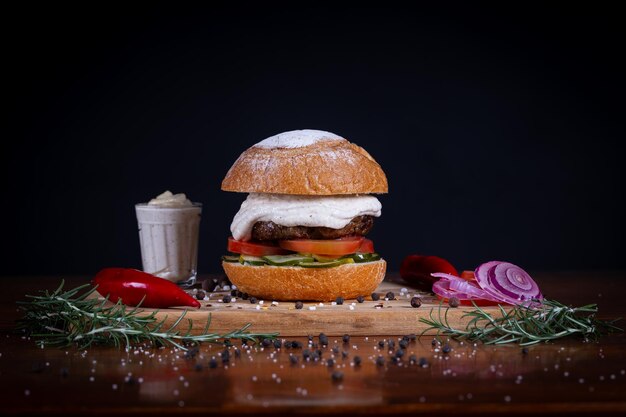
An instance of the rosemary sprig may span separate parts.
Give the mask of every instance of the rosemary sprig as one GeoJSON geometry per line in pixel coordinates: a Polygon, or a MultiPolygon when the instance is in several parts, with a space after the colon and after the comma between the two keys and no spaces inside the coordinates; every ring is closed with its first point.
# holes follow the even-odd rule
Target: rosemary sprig
{"type": "Polygon", "coordinates": [[[68,346],[75,344],[81,349],[94,345],[109,345],[130,347],[132,344],[148,342],[156,346],[172,345],[183,350],[187,350],[186,344],[204,342],[217,342],[227,339],[241,339],[256,343],[259,339],[276,337],[279,333],[248,333],[249,324],[225,334],[209,333],[210,313],[203,333],[192,336],[193,321],[188,318],[185,332],[180,330],[187,311],[183,311],[172,325],[165,327],[166,318],[159,320],[156,316],[158,309],[147,315],[141,311],[139,307],[128,307],[119,302],[114,305],[107,305],[107,299],[102,301],[88,297],[97,289],[88,284],[66,291],[63,280],[59,287],[51,293],[46,290],[42,295],[25,295],[30,301],[17,302],[24,315],[17,323],[17,328],[36,338],[41,345],[68,346]]]}
{"type": "Polygon", "coordinates": [[[572,335],[580,335],[586,340],[595,340],[601,335],[624,330],[614,325],[619,319],[608,321],[600,320],[595,317],[598,309],[596,304],[591,304],[580,307],[570,307],[556,301],[543,299],[529,306],[517,305],[507,311],[502,306],[498,305],[500,315],[492,315],[473,303],[474,309],[465,313],[462,317],[470,319],[465,328],[461,329],[451,327],[447,318],[449,307],[442,313],[443,306],[440,304],[435,318],[432,308],[428,318],[420,318],[420,321],[430,326],[422,334],[433,329],[437,329],[437,334],[472,341],[478,341],[488,344],[498,344],[517,343],[522,346],[545,342],[572,335]]]}

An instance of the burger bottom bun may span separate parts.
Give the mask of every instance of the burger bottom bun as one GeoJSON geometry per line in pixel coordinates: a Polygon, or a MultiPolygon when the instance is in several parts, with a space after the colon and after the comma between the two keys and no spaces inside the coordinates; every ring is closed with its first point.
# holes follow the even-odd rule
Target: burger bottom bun
{"type": "Polygon", "coordinates": [[[241,291],[258,298],[270,300],[333,301],[340,296],[346,299],[350,299],[371,294],[384,279],[386,270],[386,263],[383,259],[373,262],[347,264],[330,268],[315,268],[264,266],[251,266],[238,263],[222,262],[224,270],[229,279],[241,291]]]}

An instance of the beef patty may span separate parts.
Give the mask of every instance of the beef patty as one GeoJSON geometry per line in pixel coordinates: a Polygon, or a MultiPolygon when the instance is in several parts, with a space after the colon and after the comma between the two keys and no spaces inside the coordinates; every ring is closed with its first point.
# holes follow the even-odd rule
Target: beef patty
{"type": "Polygon", "coordinates": [[[254,224],[252,231],[252,239],[260,241],[277,240],[304,239],[335,239],[352,235],[365,235],[372,229],[374,220],[373,216],[364,215],[355,217],[344,227],[340,229],[336,229],[325,227],[317,227],[295,226],[290,227],[279,225],[273,222],[258,222],[254,224]]]}

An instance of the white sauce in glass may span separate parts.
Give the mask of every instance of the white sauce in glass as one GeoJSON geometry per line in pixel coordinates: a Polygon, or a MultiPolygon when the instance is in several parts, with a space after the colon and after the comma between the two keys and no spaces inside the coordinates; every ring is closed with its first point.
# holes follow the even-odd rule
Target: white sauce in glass
{"type": "Polygon", "coordinates": [[[345,141],[345,139],[331,132],[308,129],[304,129],[302,130],[296,130],[285,132],[269,137],[254,145],[254,147],[269,149],[286,148],[298,148],[308,146],[320,141],[329,140],[338,140],[345,141]]]}
{"type": "Polygon", "coordinates": [[[380,217],[382,205],[376,197],[370,195],[320,196],[311,196],[272,194],[251,193],[242,204],[231,225],[231,233],[236,240],[250,240],[253,225],[260,221],[270,221],[283,226],[329,227],[335,229],[340,229],[344,227],[355,217],[363,215],[380,217]]]}
{"type": "Polygon", "coordinates": [[[151,206],[168,207],[180,207],[191,206],[194,204],[186,197],[187,196],[183,193],[174,194],[168,190],[159,195],[155,198],[150,200],[148,204],[151,206]]]}

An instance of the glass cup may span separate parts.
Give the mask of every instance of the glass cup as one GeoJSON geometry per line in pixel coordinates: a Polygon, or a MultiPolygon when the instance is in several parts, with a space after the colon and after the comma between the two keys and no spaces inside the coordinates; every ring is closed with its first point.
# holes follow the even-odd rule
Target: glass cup
{"type": "Polygon", "coordinates": [[[197,273],[197,259],[199,236],[199,229],[202,206],[199,202],[190,206],[168,207],[141,203],[135,205],[137,220],[138,222],[143,271],[171,281],[183,287],[195,285],[197,273]]]}

